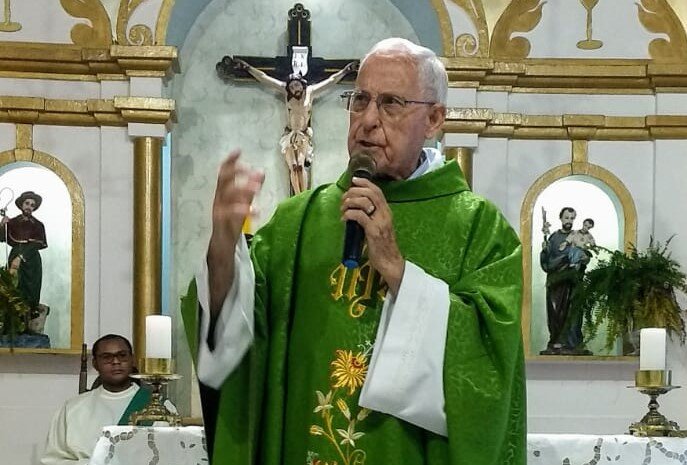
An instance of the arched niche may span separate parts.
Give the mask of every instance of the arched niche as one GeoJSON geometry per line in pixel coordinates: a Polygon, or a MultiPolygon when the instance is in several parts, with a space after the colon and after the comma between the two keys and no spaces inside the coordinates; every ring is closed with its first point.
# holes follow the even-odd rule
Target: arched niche
{"type": "MultiPolygon", "coordinates": [[[[522,327],[526,356],[539,357],[539,351],[544,349],[548,338],[545,293],[545,273],[540,269],[539,256],[543,240],[542,228],[543,220],[541,206],[546,209],[547,220],[551,225],[551,232],[560,228],[559,214],[562,207],[574,207],[578,214],[572,229],[579,229],[584,219],[591,216],[596,224],[592,231],[598,244],[610,249],[622,248],[626,250],[636,241],[637,219],[635,204],[629,192],[622,182],[610,172],[599,166],[585,162],[576,162],[555,167],[540,176],[530,187],[524,199],[521,210],[521,238],[523,246],[523,310],[522,327]]],[[[615,355],[600,352],[602,344],[597,337],[588,347],[597,355],[615,355]]],[[[594,267],[594,258],[588,267],[594,267]]]]}
{"type": "MultiPolygon", "coordinates": [[[[42,260],[43,279],[40,302],[50,307],[50,313],[46,318],[44,331],[50,338],[50,348],[14,348],[20,352],[79,352],[83,341],[84,299],[84,199],[81,187],[73,173],[55,157],[41,151],[32,151],[30,156],[17,156],[18,151],[11,150],[0,153],[0,190],[8,186],[14,194],[7,207],[7,216],[11,218],[21,213],[15,204],[15,200],[22,192],[33,191],[42,196],[43,202],[33,215],[44,224],[48,247],[40,251],[42,260]]],[[[0,242],[0,265],[6,265],[5,244],[0,242]]],[[[1,197],[3,204],[8,202],[6,191],[1,197]]],[[[0,352],[10,350],[3,347],[0,352]]]]}

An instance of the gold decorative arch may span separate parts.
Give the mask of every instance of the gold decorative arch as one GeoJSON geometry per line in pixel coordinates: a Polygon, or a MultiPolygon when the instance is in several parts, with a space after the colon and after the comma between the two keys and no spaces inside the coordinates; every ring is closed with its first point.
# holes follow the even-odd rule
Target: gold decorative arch
{"type": "Polygon", "coordinates": [[[155,28],[155,45],[164,45],[166,42],[166,36],[168,25],[171,15],[175,1],[176,0],[163,0],[159,14],[157,20],[155,28]]]}
{"type": "Polygon", "coordinates": [[[455,51],[453,41],[453,30],[451,21],[447,10],[443,0],[430,0],[432,6],[436,13],[440,29],[442,44],[442,52],[443,56],[451,57],[455,56],[455,51]]]}
{"type": "Polygon", "coordinates": [[[576,160],[572,163],[556,166],[543,174],[531,185],[526,194],[523,201],[520,214],[520,235],[523,246],[523,281],[522,330],[526,356],[532,356],[530,347],[531,341],[530,333],[531,323],[532,295],[532,271],[533,267],[532,244],[532,225],[533,209],[537,199],[544,190],[554,182],[572,175],[585,175],[603,182],[617,197],[623,209],[624,223],[623,237],[625,250],[628,250],[631,244],[636,243],[637,227],[637,216],[635,204],[629,191],[623,183],[611,172],[599,166],[583,161],[576,160]]]}
{"type": "Polygon", "coordinates": [[[129,21],[133,13],[145,0],[120,0],[119,10],[117,20],[116,27],[117,43],[125,45],[152,45],[153,41],[153,32],[147,25],[139,24],[134,25],[129,30],[129,21]]]}
{"type": "Polygon", "coordinates": [[[28,162],[43,166],[56,174],[64,183],[68,190],[72,205],[72,222],[71,279],[70,300],[71,308],[70,349],[12,349],[17,352],[70,353],[80,353],[83,341],[84,321],[84,268],[85,264],[84,247],[84,197],[81,187],[72,171],[55,157],[45,152],[37,151],[25,146],[31,144],[30,132],[18,126],[17,135],[17,144],[18,148],[0,152],[0,167],[17,162],[28,162]]]}

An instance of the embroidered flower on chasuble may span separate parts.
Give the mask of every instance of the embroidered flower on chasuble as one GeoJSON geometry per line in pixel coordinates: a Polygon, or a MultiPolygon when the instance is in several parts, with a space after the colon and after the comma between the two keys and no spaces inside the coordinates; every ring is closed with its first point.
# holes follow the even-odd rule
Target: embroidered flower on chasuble
{"type": "Polygon", "coordinates": [[[337,358],[330,364],[334,369],[332,373],[332,377],[335,381],[333,388],[347,388],[349,396],[354,394],[358,387],[361,387],[365,379],[367,372],[367,357],[362,351],[354,355],[352,351],[340,350],[336,351],[337,358]]]}
{"type": "Polygon", "coordinates": [[[356,442],[364,436],[364,432],[355,430],[358,424],[367,418],[371,410],[364,408],[359,409],[356,413],[352,411],[346,399],[354,395],[357,390],[364,382],[368,366],[368,356],[371,346],[368,342],[361,352],[354,353],[350,350],[336,350],[334,360],[329,364],[332,368],[331,379],[331,389],[325,394],[320,391],[316,391],[317,405],[312,412],[321,414],[323,424],[312,424],[309,431],[311,435],[324,437],[334,448],[341,462],[324,460],[320,459],[320,453],[308,451],[306,465],[365,465],[366,451],[356,447],[356,442]]]}

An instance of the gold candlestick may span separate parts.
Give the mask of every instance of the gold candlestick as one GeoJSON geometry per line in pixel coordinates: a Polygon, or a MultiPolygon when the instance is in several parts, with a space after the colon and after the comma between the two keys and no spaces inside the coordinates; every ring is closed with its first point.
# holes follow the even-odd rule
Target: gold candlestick
{"type": "Polygon", "coordinates": [[[681,387],[671,385],[671,370],[637,370],[635,376],[635,386],[628,386],[636,389],[640,392],[649,396],[650,400],[648,405],[649,411],[639,422],[632,423],[629,428],[630,435],[639,436],[647,436],[651,437],[662,436],[671,436],[684,437],[687,432],[681,431],[677,423],[673,421],[668,420],[665,416],[658,412],[659,405],[657,401],[657,397],[668,392],[673,389],[681,387]]]}
{"type": "Polygon", "coordinates": [[[132,425],[137,425],[144,422],[147,423],[159,421],[167,422],[171,426],[181,426],[181,416],[168,410],[165,406],[162,399],[162,387],[171,381],[176,380],[181,378],[181,376],[173,373],[173,364],[171,359],[150,358],[146,358],[141,360],[140,366],[144,369],[142,373],[129,375],[133,378],[139,379],[151,386],[151,399],[144,409],[135,412],[131,414],[129,422],[132,425]]]}

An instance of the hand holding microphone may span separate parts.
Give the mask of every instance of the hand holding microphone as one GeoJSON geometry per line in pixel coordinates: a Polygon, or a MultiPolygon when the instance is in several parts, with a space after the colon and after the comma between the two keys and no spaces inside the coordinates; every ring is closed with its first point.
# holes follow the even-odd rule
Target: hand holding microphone
{"type": "MultiPolygon", "coordinates": [[[[347,219],[345,228],[344,245],[342,263],[345,267],[350,269],[359,267],[365,235],[363,228],[360,223],[352,219],[347,219]]],[[[352,155],[349,161],[348,170],[354,178],[360,178],[368,180],[372,179],[376,170],[376,165],[374,159],[367,153],[362,152],[352,155]]],[[[372,202],[369,206],[361,205],[359,209],[363,210],[369,217],[373,214],[376,207],[372,202]]],[[[356,208],[355,203],[350,197],[348,198],[349,208],[356,208]]],[[[347,202],[343,201],[344,214],[347,202]]],[[[364,197],[360,197],[354,200],[362,201],[364,197]]]]}
{"type": "Polygon", "coordinates": [[[371,181],[375,174],[375,168],[374,159],[366,153],[358,153],[351,156],[349,164],[349,171],[353,177],[351,186],[344,194],[342,200],[342,216],[346,223],[346,230],[344,240],[344,251],[342,262],[347,268],[354,268],[360,266],[363,244],[367,241],[369,258],[372,267],[380,273],[391,290],[396,296],[404,272],[405,262],[396,243],[391,211],[380,188],[371,181]]]}

